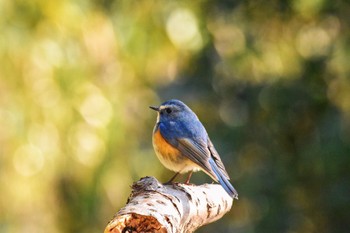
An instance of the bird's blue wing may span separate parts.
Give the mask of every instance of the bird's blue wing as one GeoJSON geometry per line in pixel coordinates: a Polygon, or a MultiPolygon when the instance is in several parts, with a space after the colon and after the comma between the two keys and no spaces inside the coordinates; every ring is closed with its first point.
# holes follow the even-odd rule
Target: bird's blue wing
{"type": "Polygon", "coordinates": [[[207,137],[206,132],[202,133],[196,128],[189,128],[179,124],[175,127],[171,127],[168,125],[160,123],[159,128],[160,132],[167,142],[177,149],[185,156],[198,165],[215,180],[218,181],[218,179],[215,174],[211,170],[210,165],[208,161],[211,155],[207,145],[205,137],[207,137]]]}
{"type": "Polygon", "coordinates": [[[207,144],[202,141],[195,140],[195,142],[190,140],[191,139],[187,139],[181,138],[183,139],[178,139],[178,149],[186,156],[191,160],[197,164],[210,176],[216,181],[220,183],[220,184],[229,195],[234,198],[238,199],[238,193],[234,188],[229,181],[229,178],[225,170],[220,158],[218,154],[215,154],[215,158],[209,148],[205,146],[207,144]]]}
{"type": "Polygon", "coordinates": [[[220,183],[227,193],[234,198],[238,199],[238,195],[236,191],[229,181],[229,177],[222,162],[220,157],[212,143],[207,135],[206,131],[202,125],[194,125],[192,124],[191,128],[187,127],[183,125],[178,125],[175,127],[171,127],[168,125],[160,123],[159,128],[160,132],[165,139],[169,143],[174,147],[178,149],[182,154],[201,167],[205,173],[207,173],[211,178],[220,183]]]}

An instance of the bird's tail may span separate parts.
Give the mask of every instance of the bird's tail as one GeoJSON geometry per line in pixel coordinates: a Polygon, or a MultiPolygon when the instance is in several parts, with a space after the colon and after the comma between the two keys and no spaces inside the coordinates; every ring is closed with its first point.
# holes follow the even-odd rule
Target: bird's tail
{"type": "Polygon", "coordinates": [[[220,184],[229,195],[233,198],[238,199],[238,194],[234,187],[231,184],[226,176],[224,176],[218,167],[215,162],[211,157],[209,160],[209,164],[210,163],[213,173],[214,172],[218,179],[218,181],[220,184]]]}

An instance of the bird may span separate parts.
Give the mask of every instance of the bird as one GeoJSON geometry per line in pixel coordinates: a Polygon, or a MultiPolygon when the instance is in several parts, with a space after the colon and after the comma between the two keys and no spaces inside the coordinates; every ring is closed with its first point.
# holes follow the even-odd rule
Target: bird
{"type": "Polygon", "coordinates": [[[186,104],[179,100],[173,99],[163,102],[160,106],[151,106],[149,107],[157,112],[157,120],[153,130],[153,138],[152,136],[153,147],[158,158],[163,165],[168,169],[177,173],[166,183],[172,183],[178,174],[189,173],[188,177],[184,184],[189,184],[193,172],[202,170],[214,180],[219,183],[228,194],[233,198],[238,199],[238,193],[229,181],[230,178],[218,153],[210,139],[206,130],[196,115],[186,104]]]}

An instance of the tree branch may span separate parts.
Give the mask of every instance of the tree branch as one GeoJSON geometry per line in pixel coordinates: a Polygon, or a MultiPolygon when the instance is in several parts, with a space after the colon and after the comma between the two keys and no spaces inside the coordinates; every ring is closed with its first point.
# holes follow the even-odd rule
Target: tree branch
{"type": "Polygon", "coordinates": [[[127,205],[120,210],[108,224],[104,232],[109,233],[140,232],[166,232],[171,233],[192,232],[201,226],[215,221],[219,219],[231,209],[233,200],[224,190],[219,184],[206,184],[199,186],[182,184],[164,185],[153,177],[144,177],[132,185],[132,192],[127,202],[127,205]]]}

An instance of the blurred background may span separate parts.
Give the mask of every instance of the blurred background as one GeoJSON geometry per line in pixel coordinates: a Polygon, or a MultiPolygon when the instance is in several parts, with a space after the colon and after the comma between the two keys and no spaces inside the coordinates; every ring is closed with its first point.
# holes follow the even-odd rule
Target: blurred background
{"type": "MultiPolygon", "coordinates": [[[[195,111],[205,126],[225,165],[240,196],[229,213],[219,221],[201,228],[197,232],[239,232],[243,233],[266,232],[306,233],[348,232],[350,227],[350,15],[350,3],[344,0],[246,1],[158,1],[154,0],[122,1],[91,1],[0,0],[0,232],[102,232],[107,223],[125,203],[130,192],[130,185],[144,176],[155,176],[162,182],[174,175],[160,164],[153,151],[151,137],[157,115],[147,107],[172,98],[181,99],[195,111]]],[[[191,182],[198,184],[212,181],[203,173],[196,173],[191,182]]]]}

